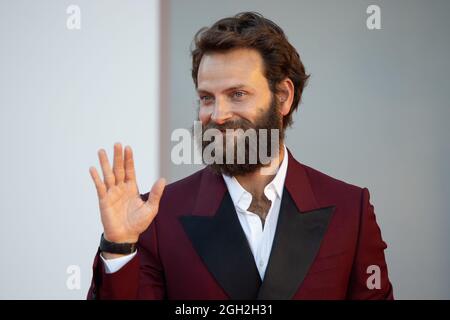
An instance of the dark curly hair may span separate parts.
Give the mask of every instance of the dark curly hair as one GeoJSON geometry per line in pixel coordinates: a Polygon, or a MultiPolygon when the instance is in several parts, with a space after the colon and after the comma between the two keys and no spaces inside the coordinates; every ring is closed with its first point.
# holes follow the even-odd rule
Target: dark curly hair
{"type": "Polygon", "coordinates": [[[300,102],[303,90],[307,83],[309,76],[305,73],[305,69],[298,53],[294,47],[290,44],[282,29],[272,21],[255,12],[242,12],[232,17],[224,18],[216,22],[210,27],[201,28],[195,35],[191,51],[192,57],[192,77],[196,87],[198,86],[197,78],[199,66],[202,58],[204,54],[212,52],[223,52],[234,49],[241,48],[248,48],[257,50],[262,56],[264,63],[264,74],[268,81],[270,89],[274,95],[279,92],[277,86],[284,78],[288,78],[293,82],[294,88],[294,96],[290,111],[283,119],[283,129],[292,124],[292,113],[297,109],[300,102]]]}

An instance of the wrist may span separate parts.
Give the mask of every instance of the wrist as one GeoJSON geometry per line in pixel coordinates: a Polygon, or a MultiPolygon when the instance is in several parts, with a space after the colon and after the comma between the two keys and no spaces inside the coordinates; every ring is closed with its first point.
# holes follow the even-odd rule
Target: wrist
{"type": "Polygon", "coordinates": [[[105,238],[104,234],[102,234],[99,247],[101,252],[107,254],[103,256],[107,259],[111,259],[131,254],[136,251],[137,241],[133,242],[112,242],[105,238]]]}
{"type": "Polygon", "coordinates": [[[119,235],[111,235],[105,232],[103,234],[104,239],[110,242],[117,243],[137,243],[138,241],[139,236],[119,235]]]}

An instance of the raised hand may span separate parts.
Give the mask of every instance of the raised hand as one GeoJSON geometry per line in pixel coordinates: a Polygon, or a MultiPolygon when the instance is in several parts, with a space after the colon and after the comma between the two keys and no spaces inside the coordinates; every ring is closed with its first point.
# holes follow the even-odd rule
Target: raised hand
{"type": "Polygon", "coordinates": [[[131,147],[126,146],[123,154],[122,146],[119,142],[114,145],[114,160],[112,170],[105,150],[101,149],[98,151],[98,155],[103,175],[103,182],[95,167],[90,167],[89,171],[97,189],[101,218],[104,230],[104,236],[106,240],[119,243],[133,243],[137,242],[139,235],[146,230],[158,212],[159,204],[165,185],[165,180],[161,178],[155,182],[151,189],[149,197],[147,201],[141,200],[137,184],[132,151],[131,147]]]}

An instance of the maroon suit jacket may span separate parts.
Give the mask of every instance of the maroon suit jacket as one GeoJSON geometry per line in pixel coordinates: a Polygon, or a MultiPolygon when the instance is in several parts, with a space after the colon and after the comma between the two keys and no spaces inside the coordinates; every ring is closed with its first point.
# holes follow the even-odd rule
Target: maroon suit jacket
{"type": "MultiPolygon", "coordinates": [[[[296,161],[289,152],[288,168],[276,232],[264,280],[260,279],[253,257],[222,176],[214,174],[208,167],[188,177],[167,186],[161,199],[159,213],[148,229],[140,236],[137,255],[116,273],[106,274],[98,252],[94,262],[92,283],[88,293],[88,299],[338,299],[392,299],[393,295],[384,255],[385,244],[375,218],[374,208],[369,201],[369,191],[335,179],[296,161]],[[372,274],[371,265],[379,266],[380,288],[369,289],[366,283],[372,274]]],[[[141,197],[147,200],[148,193],[141,197]]]]}

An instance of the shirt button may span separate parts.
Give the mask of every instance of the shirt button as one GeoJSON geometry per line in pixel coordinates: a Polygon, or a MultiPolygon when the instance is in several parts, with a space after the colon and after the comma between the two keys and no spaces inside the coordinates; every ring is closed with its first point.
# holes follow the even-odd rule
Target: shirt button
{"type": "Polygon", "coordinates": [[[262,260],[260,260],[259,265],[261,267],[265,266],[264,265],[264,261],[262,260]]]}

